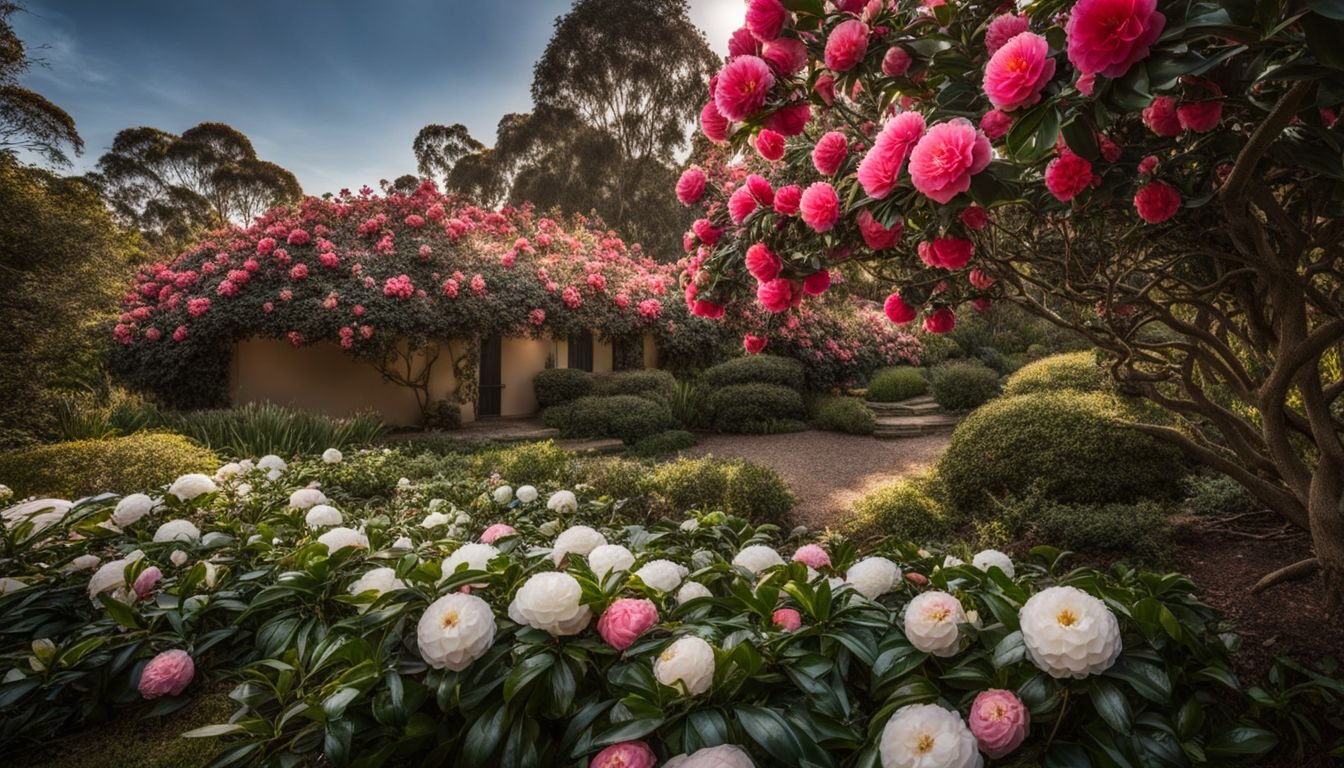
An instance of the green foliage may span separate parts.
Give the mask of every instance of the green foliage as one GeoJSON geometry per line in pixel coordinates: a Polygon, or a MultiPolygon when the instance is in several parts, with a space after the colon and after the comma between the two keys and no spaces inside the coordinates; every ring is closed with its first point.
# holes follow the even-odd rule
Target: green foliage
{"type": "Polygon", "coordinates": [[[802,364],[792,358],[769,355],[752,355],[732,359],[704,370],[702,381],[704,385],[715,390],[734,385],[760,383],[775,385],[789,388],[801,393],[805,387],[805,374],[802,364]]]}
{"type": "Polygon", "coordinates": [[[960,345],[947,334],[919,334],[919,339],[922,349],[919,362],[925,366],[933,366],[952,359],[963,357],[965,353],[960,345]]]}
{"type": "Polygon", "coordinates": [[[806,411],[802,396],[795,390],[775,384],[761,383],[727,385],[715,390],[710,397],[714,428],[722,432],[737,433],[761,433],[770,430],[772,421],[798,421],[805,417],[806,411]]]}
{"type": "Polygon", "coordinates": [[[587,484],[598,495],[620,500],[625,504],[621,509],[627,513],[647,512],[649,505],[646,485],[649,467],[646,463],[613,456],[599,456],[578,459],[574,464],[573,476],[558,484],[567,485],[587,484]]]}
{"type": "Polygon", "coordinates": [[[977,361],[968,360],[943,363],[929,370],[929,383],[935,400],[945,409],[956,412],[969,411],[979,407],[999,393],[999,376],[994,370],[977,361]]]}
{"type": "Polygon", "coordinates": [[[452,430],[459,429],[462,423],[461,404],[448,400],[438,400],[431,403],[426,411],[423,426],[429,430],[452,430]]]}
{"type": "Polygon", "coordinates": [[[812,423],[819,429],[835,431],[858,435],[870,435],[874,431],[876,420],[871,410],[860,399],[841,396],[826,396],[818,399],[814,409],[812,423]]]}
{"type": "Polygon", "coordinates": [[[670,406],[677,397],[677,381],[671,373],[657,369],[618,372],[594,378],[594,392],[599,395],[607,396],[618,395],[631,395],[643,397],[670,406]]]}
{"type": "Polygon", "coordinates": [[[870,380],[867,389],[867,399],[874,402],[899,402],[925,394],[928,390],[928,381],[918,368],[901,366],[879,370],[870,380]]]}
{"type": "Polygon", "coordinates": [[[66,150],[81,152],[84,144],[77,131],[74,119],[65,111],[36,92],[22,86],[19,82],[35,63],[46,64],[43,60],[30,57],[25,45],[15,32],[9,16],[24,11],[19,3],[6,2],[0,5],[0,152],[10,156],[18,150],[32,152],[54,165],[70,165],[66,150]]]}
{"type": "Polygon", "coordinates": [[[66,442],[0,454],[0,481],[12,488],[17,496],[46,495],[72,499],[87,495],[106,492],[127,493],[164,486],[183,474],[200,472],[211,473],[219,466],[219,457],[178,434],[140,433],[133,436],[66,442]]]}
{"type": "Polygon", "coordinates": [[[546,408],[567,403],[593,393],[594,387],[593,374],[580,369],[562,368],[548,368],[537,373],[533,379],[534,390],[540,407],[546,408]]]}
{"type": "Polygon", "coordinates": [[[694,458],[681,458],[658,466],[644,481],[644,490],[653,495],[653,509],[664,516],[679,514],[679,510],[698,509],[709,511],[721,511],[759,523],[787,524],[795,500],[793,494],[778,473],[766,466],[739,460],[723,460],[712,457],[694,458]]]}
{"type": "Polygon", "coordinates": [[[727,514],[742,518],[757,525],[770,524],[787,527],[790,522],[792,509],[796,500],[788,485],[772,467],[740,460],[734,460],[723,463],[726,485],[721,507],[727,514]]]}
{"type": "Polygon", "coordinates": [[[1182,480],[1182,488],[1185,494],[1184,503],[1193,514],[1204,516],[1221,516],[1239,514],[1263,509],[1264,505],[1248,493],[1244,487],[1228,476],[1211,471],[1191,473],[1182,480]]]}
{"type": "Polygon", "coordinates": [[[1097,362],[1095,352],[1081,351],[1050,356],[1027,364],[1010,376],[1004,384],[1004,396],[1013,396],[1067,390],[1082,392],[1104,392],[1110,388],[1106,372],[1097,362]]]}
{"type": "Polygon", "coordinates": [[[693,433],[683,430],[669,430],[639,440],[631,449],[630,453],[639,457],[654,458],[672,454],[696,445],[698,441],[693,433]]]}
{"type": "Polygon", "coordinates": [[[853,517],[846,521],[846,529],[854,537],[870,540],[885,537],[927,545],[949,540],[956,531],[955,521],[948,515],[936,498],[938,492],[936,475],[929,473],[902,479],[871,492],[855,503],[853,517]]]}
{"type": "Polygon", "coordinates": [[[1136,503],[1084,504],[1072,505],[1046,502],[1030,513],[1026,526],[1034,540],[1075,551],[1122,556],[1132,561],[1160,564],[1170,559],[1172,551],[1167,511],[1160,505],[1147,500],[1136,503]]]}
{"type": "Polygon", "coordinates": [[[704,509],[709,510],[720,509],[727,486],[727,480],[722,461],[709,457],[699,458],[681,458],[658,465],[647,477],[644,488],[656,497],[659,510],[665,515],[672,515],[681,510],[704,509]]]}
{"type": "Polygon", "coordinates": [[[344,449],[373,444],[383,435],[386,429],[379,415],[373,411],[359,413],[347,418],[337,418],[269,403],[251,403],[229,409],[177,412],[164,412],[162,426],[188,436],[222,454],[237,457],[253,457],[271,454],[290,456],[319,453],[328,448],[344,449]]]}
{"type": "Polygon", "coordinates": [[[708,428],[712,422],[709,405],[710,390],[697,379],[678,379],[672,401],[670,405],[672,414],[678,423],[687,428],[708,428]]]}
{"type": "Polygon", "coordinates": [[[562,484],[568,481],[573,456],[550,440],[538,442],[529,442],[489,449],[471,457],[471,467],[475,473],[487,475],[497,473],[507,482],[517,485],[526,484],[538,485],[551,483],[562,484]]]}
{"type": "Polygon", "coordinates": [[[394,449],[351,451],[345,455],[339,463],[327,463],[316,457],[308,456],[290,461],[288,470],[295,481],[310,484],[316,483],[330,499],[342,501],[357,499],[390,499],[396,491],[399,480],[403,477],[414,477],[418,479],[435,475],[435,471],[425,471],[426,464],[415,462],[402,452],[394,449]]]}
{"type": "Polygon", "coordinates": [[[952,508],[965,513],[985,512],[992,497],[1025,493],[1033,482],[1039,482],[1045,498],[1064,502],[1105,503],[1168,496],[1184,471],[1180,455],[1170,447],[1125,425],[1134,415],[1118,398],[1098,393],[1059,392],[997,399],[972,413],[958,425],[938,466],[952,508]]]}
{"type": "Polygon", "coordinates": [[[667,405],[635,395],[617,395],[609,397],[593,396],[583,397],[569,403],[547,409],[542,416],[548,426],[559,429],[562,436],[569,438],[618,438],[628,444],[677,426],[667,405]]]}

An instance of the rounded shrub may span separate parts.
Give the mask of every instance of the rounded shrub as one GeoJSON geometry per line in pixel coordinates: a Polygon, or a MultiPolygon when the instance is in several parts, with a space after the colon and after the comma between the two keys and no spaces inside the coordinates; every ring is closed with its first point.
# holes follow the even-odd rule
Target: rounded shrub
{"type": "Polygon", "coordinates": [[[540,407],[546,408],[570,402],[593,393],[594,389],[593,375],[580,369],[562,368],[550,368],[538,372],[533,379],[535,393],[540,407]]]}
{"type": "Polygon", "coordinates": [[[869,381],[866,398],[874,402],[898,402],[920,396],[928,392],[928,382],[920,370],[913,367],[902,366],[882,369],[873,375],[869,381]]]}
{"type": "Polygon", "coordinates": [[[787,524],[795,499],[790,489],[776,471],[769,467],[740,460],[725,460],[712,457],[683,458],[657,466],[643,481],[643,488],[653,502],[655,510],[665,515],[676,516],[690,509],[719,510],[759,523],[787,524]]]}
{"type": "Polygon", "coordinates": [[[637,370],[619,372],[608,375],[594,377],[594,392],[599,395],[633,395],[670,405],[677,394],[677,380],[671,373],[660,370],[637,370]]]}
{"type": "Polygon", "coordinates": [[[1169,494],[1185,471],[1178,451],[1126,425],[1134,415],[1117,397],[1098,393],[1057,392],[998,399],[975,411],[958,425],[937,467],[948,500],[956,511],[974,514],[990,509],[990,496],[1023,495],[1036,483],[1044,498],[1065,502],[1121,502],[1169,494]]]}
{"type": "Polygon", "coordinates": [[[834,396],[820,398],[817,403],[813,419],[813,425],[820,429],[859,435],[869,435],[874,432],[876,421],[874,413],[858,398],[834,396]]]}
{"type": "Polygon", "coordinates": [[[771,431],[770,423],[780,421],[802,420],[806,414],[804,402],[798,391],[776,384],[755,383],[729,385],[714,390],[709,401],[714,415],[714,428],[722,432],[735,433],[758,433],[771,431]]]}
{"type": "Polygon", "coordinates": [[[716,509],[721,507],[728,481],[723,462],[710,457],[700,458],[682,458],[659,465],[646,478],[644,484],[646,491],[656,499],[659,511],[668,515],[678,515],[687,510],[698,509],[716,509]]]}
{"type": "Polygon", "coordinates": [[[582,458],[576,462],[571,482],[587,484],[599,495],[622,501],[624,512],[646,513],[649,505],[643,483],[650,470],[645,463],[624,458],[608,456],[582,458]]]}
{"type": "Polygon", "coordinates": [[[969,411],[979,407],[999,393],[999,377],[997,373],[980,362],[967,360],[944,363],[931,369],[929,373],[930,386],[934,398],[940,406],[951,411],[969,411]]]}
{"type": "Polygon", "coordinates": [[[698,441],[693,433],[683,430],[669,430],[639,440],[631,449],[631,453],[639,457],[652,458],[671,454],[696,445],[698,441]]]}
{"type": "Polygon", "coordinates": [[[770,355],[755,355],[736,358],[707,369],[703,375],[703,382],[710,387],[717,389],[735,385],[754,383],[771,384],[802,392],[805,386],[805,373],[802,364],[795,359],[770,355]]]}
{"type": "Polygon", "coordinates": [[[1172,554],[1171,528],[1166,511],[1158,504],[1148,500],[1130,504],[1115,503],[1095,505],[1043,504],[1029,524],[1034,539],[1052,546],[1081,552],[1114,554],[1150,562],[1162,562],[1172,554]]]}
{"type": "Polygon", "coordinates": [[[551,441],[546,441],[522,443],[485,450],[472,457],[475,472],[486,475],[496,472],[507,482],[516,485],[526,484],[567,483],[571,469],[572,454],[551,441]]]}
{"type": "Polygon", "coordinates": [[[722,501],[724,511],[748,520],[755,524],[769,523],[785,527],[789,525],[790,514],[795,502],[795,497],[781,476],[771,467],[744,461],[733,461],[725,466],[726,484],[722,501]]]}
{"type": "Polygon", "coordinates": [[[1089,350],[1049,356],[1024,365],[1008,378],[1003,389],[1005,396],[1014,396],[1068,390],[1083,392],[1100,392],[1108,390],[1108,379],[1106,371],[1097,364],[1095,354],[1089,350]]]}
{"type": "Polygon", "coordinates": [[[845,528],[855,537],[871,539],[885,537],[925,544],[948,539],[954,532],[955,526],[935,497],[935,481],[932,475],[915,475],[879,488],[858,500],[854,505],[854,515],[845,528]]]}
{"type": "Polygon", "coordinates": [[[73,441],[0,454],[0,482],[10,486],[17,496],[46,495],[73,499],[103,492],[130,493],[153,489],[170,483],[181,475],[191,473],[213,473],[220,464],[219,458],[212,452],[179,435],[163,433],[139,433],[125,437],[73,441]]]}
{"type": "Polygon", "coordinates": [[[616,395],[611,397],[589,396],[547,410],[542,419],[549,425],[559,429],[564,438],[605,437],[618,438],[630,445],[641,439],[672,428],[676,425],[669,408],[666,404],[633,395],[616,395]]]}

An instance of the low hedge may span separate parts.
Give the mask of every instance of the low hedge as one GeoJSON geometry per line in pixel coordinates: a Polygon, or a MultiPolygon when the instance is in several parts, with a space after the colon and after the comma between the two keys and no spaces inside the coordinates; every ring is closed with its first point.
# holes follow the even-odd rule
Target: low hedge
{"type": "Polygon", "coordinates": [[[181,475],[191,473],[213,473],[222,462],[215,454],[180,435],[146,432],[124,437],[73,441],[0,454],[0,482],[9,485],[18,497],[46,495],[71,499],[104,492],[132,493],[167,485],[181,475]]]}
{"type": "Polygon", "coordinates": [[[1148,500],[1131,504],[1113,503],[1097,505],[1074,505],[1051,503],[1043,505],[1028,523],[1033,539],[1049,545],[1080,552],[1121,556],[1151,563],[1161,563],[1171,556],[1172,550],[1170,525],[1166,510],[1158,504],[1148,500]]]}
{"type": "Polygon", "coordinates": [[[867,399],[874,402],[899,402],[925,394],[928,390],[928,382],[919,369],[906,366],[881,369],[871,377],[867,390],[867,399]]]}
{"type": "Polygon", "coordinates": [[[834,431],[858,435],[871,435],[875,430],[876,419],[872,411],[858,398],[834,396],[820,398],[817,402],[813,418],[813,425],[819,429],[834,431]]]}
{"type": "Polygon", "coordinates": [[[587,396],[565,404],[548,408],[543,415],[543,421],[549,426],[559,429],[562,436],[572,438],[591,438],[604,437],[617,438],[628,444],[633,444],[641,439],[672,428],[677,425],[667,404],[633,395],[587,396]]]}
{"type": "Polygon", "coordinates": [[[594,378],[592,374],[580,369],[560,368],[550,368],[538,372],[533,379],[534,390],[540,407],[546,408],[567,403],[592,394],[594,390],[594,378]]]}
{"type": "Polygon", "coordinates": [[[937,499],[937,480],[932,474],[904,478],[869,493],[854,504],[854,514],[845,527],[850,535],[858,538],[873,539],[890,536],[897,540],[928,544],[949,539],[955,533],[956,525],[937,499]]]}
{"type": "Polygon", "coordinates": [[[698,441],[693,433],[683,430],[669,430],[641,439],[629,450],[633,455],[648,458],[653,458],[668,455],[696,445],[698,441]]]}
{"type": "Polygon", "coordinates": [[[1125,425],[1134,421],[1134,411],[1116,397],[1099,393],[1057,392],[997,399],[972,413],[958,425],[938,466],[950,504],[958,511],[977,515],[991,508],[990,498],[1024,494],[1036,483],[1044,499],[1072,503],[1124,502],[1169,495],[1185,471],[1178,451],[1125,425]]]}
{"type": "Polygon", "coordinates": [[[805,389],[805,373],[803,365],[795,359],[770,355],[756,355],[736,358],[704,370],[703,382],[714,390],[730,386],[755,383],[769,384],[788,388],[800,393],[805,389]]]}
{"type": "Polygon", "coordinates": [[[1107,390],[1109,381],[1106,371],[1097,364],[1095,353],[1090,351],[1082,351],[1049,356],[1025,365],[1010,376],[1004,384],[1003,392],[1006,397],[1056,391],[1102,392],[1107,390]]]}
{"type": "Polygon", "coordinates": [[[979,361],[966,360],[944,363],[929,370],[929,382],[934,398],[940,406],[950,411],[959,412],[971,411],[987,402],[999,393],[999,374],[979,361]]]}
{"type": "Polygon", "coordinates": [[[757,524],[766,523],[787,526],[795,498],[788,486],[775,470],[769,467],[740,460],[723,460],[712,457],[694,459],[684,458],[660,465],[648,474],[643,484],[644,491],[653,498],[655,511],[667,515],[675,515],[686,509],[718,510],[745,518],[757,524]]]}
{"type": "Polygon", "coordinates": [[[709,398],[716,430],[731,433],[760,433],[770,431],[770,422],[800,420],[806,417],[805,403],[798,391],[776,384],[755,383],[729,385],[715,390],[709,398]]]}
{"type": "Polygon", "coordinates": [[[633,395],[670,405],[677,395],[677,380],[672,374],[661,370],[639,370],[620,372],[594,377],[594,394],[607,396],[622,395],[633,395]]]}

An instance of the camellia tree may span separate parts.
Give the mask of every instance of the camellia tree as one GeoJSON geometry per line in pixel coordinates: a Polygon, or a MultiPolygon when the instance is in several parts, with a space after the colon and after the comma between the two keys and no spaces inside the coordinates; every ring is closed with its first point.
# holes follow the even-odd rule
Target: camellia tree
{"type": "Polygon", "coordinates": [[[996,299],[1011,300],[1058,324],[1078,330],[1109,354],[1112,373],[1124,388],[1166,407],[1172,423],[1136,426],[1172,442],[1239,481],[1263,503],[1311,534],[1315,555],[1261,582],[1323,571],[1336,608],[1344,594],[1344,377],[1344,306],[1341,204],[1344,200],[1344,149],[1336,109],[1344,100],[1344,5],[1326,0],[1291,4],[1179,3],[1150,0],[1042,0],[1024,5],[951,2],[752,0],[699,118],[706,137],[773,162],[770,176],[750,175],[737,184],[707,183],[703,169],[690,167],[677,185],[681,202],[706,206],[687,239],[694,252],[684,280],[688,306],[699,315],[718,316],[732,303],[752,300],[781,317],[825,286],[836,263],[847,262],[894,286],[884,308],[891,321],[946,333],[964,304],[981,311],[996,299]]]}

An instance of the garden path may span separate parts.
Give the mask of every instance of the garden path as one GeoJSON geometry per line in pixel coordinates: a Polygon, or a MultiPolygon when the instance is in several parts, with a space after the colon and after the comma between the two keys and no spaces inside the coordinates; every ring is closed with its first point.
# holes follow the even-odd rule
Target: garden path
{"type": "Polygon", "coordinates": [[[722,458],[738,458],[771,466],[782,475],[797,497],[794,515],[799,524],[818,528],[837,524],[850,510],[854,502],[876,488],[926,468],[940,456],[948,442],[948,435],[930,435],[905,439],[883,440],[834,432],[809,430],[800,432],[763,436],[731,435],[702,435],[698,445],[684,452],[688,456],[713,455],[722,458]]]}

